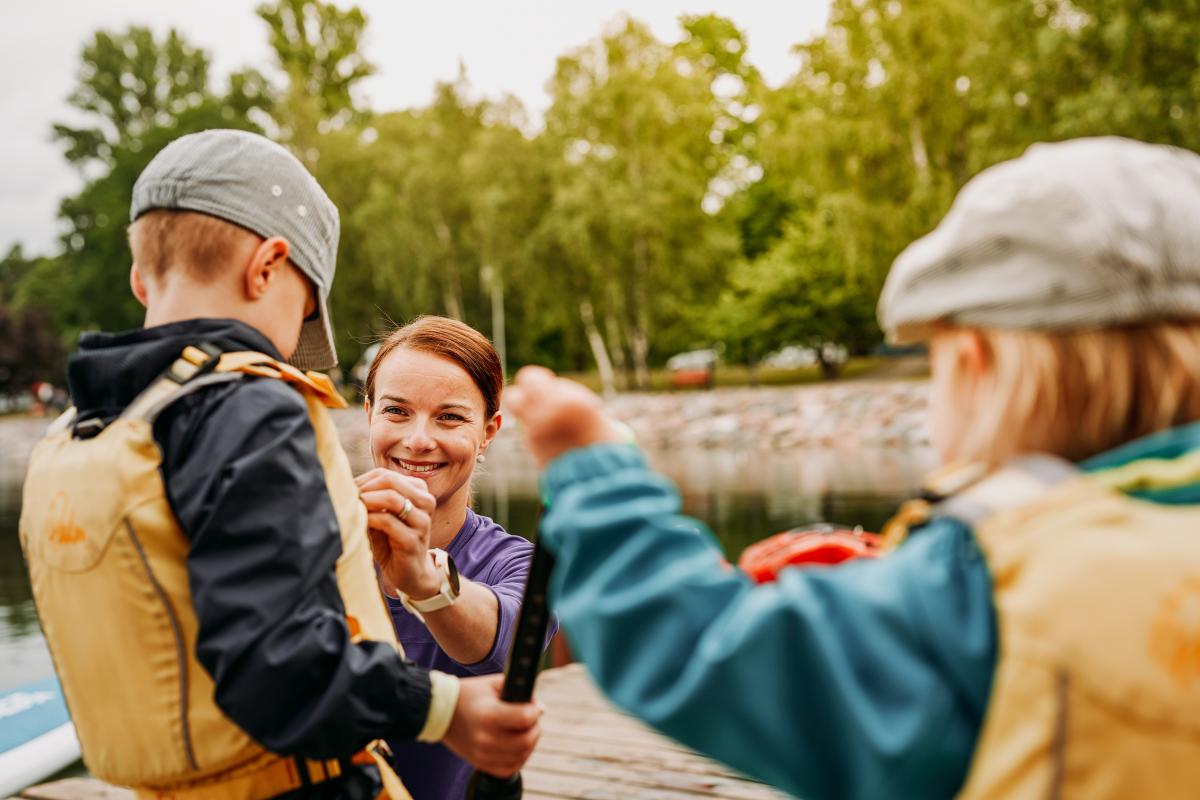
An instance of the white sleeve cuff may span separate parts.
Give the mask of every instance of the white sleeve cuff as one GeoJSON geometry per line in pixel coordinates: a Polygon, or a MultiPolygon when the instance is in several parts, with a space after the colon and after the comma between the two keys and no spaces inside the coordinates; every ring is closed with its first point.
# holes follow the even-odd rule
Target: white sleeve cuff
{"type": "Polygon", "coordinates": [[[430,670],[431,694],[430,706],[425,724],[416,737],[419,742],[437,742],[443,738],[451,722],[459,693],[459,678],[436,670],[430,670]]]}

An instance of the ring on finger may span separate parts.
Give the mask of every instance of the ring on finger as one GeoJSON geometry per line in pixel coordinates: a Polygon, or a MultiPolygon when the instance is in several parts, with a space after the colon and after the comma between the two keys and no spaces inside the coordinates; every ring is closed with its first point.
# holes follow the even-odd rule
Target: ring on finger
{"type": "Polygon", "coordinates": [[[399,512],[395,512],[395,515],[398,521],[403,522],[407,516],[411,513],[414,508],[413,504],[410,499],[406,497],[404,500],[404,504],[402,508],[399,512]]]}

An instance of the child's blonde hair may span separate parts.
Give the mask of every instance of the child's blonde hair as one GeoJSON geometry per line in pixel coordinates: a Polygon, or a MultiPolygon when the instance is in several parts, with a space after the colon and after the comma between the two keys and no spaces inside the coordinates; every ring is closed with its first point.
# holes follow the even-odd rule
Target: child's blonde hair
{"type": "Polygon", "coordinates": [[[153,209],[140,216],[128,229],[129,244],[133,258],[146,276],[161,279],[173,269],[186,268],[197,280],[212,280],[224,269],[234,265],[236,254],[262,240],[260,236],[236,224],[208,214],[192,211],[168,209],[153,209]]]}
{"type": "MultiPolygon", "coordinates": [[[[1021,453],[1045,451],[1077,462],[1149,433],[1200,419],[1200,322],[1158,322],[1149,324],[1070,332],[971,329],[980,335],[986,347],[987,369],[963,413],[971,414],[958,428],[961,437],[956,443],[955,458],[996,464],[1021,453]]],[[[953,394],[966,398],[965,375],[954,362],[953,348],[933,348],[933,368],[948,376],[953,394]]],[[[941,333],[961,333],[968,329],[944,328],[941,333]]]]}

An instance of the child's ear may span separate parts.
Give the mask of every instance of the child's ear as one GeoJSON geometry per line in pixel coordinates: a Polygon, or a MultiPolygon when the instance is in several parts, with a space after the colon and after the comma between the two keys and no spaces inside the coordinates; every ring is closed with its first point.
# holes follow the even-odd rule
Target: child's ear
{"type": "Polygon", "coordinates": [[[143,307],[147,306],[148,291],[139,267],[136,262],[131,265],[130,272],[130,284],[131,292],[143,307]]]}
{"type": "Polygon", "coordinates": [[[264,295],[274,279],[282,273],[282,269],[286,264],[290,249],[288,241],[282,237],[275,236],[267,239],[258,245],[245,265],[244,283],[245,295],[248,300],[258,300],[264,295]]]}

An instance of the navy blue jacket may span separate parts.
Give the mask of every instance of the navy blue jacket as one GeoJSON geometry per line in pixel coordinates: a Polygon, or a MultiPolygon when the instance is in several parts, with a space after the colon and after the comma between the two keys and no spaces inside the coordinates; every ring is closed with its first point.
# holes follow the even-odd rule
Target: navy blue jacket
{"type": "MultiPolygon", "coordinates": [[[[187,569],[198,623],[197,658],[214,679],[217,705],[267,750],[317,759],[347,757],[375,738],[414,738],[424,724],[431,699],[428,671],[401,658],[388,643],[351,643],[335,575],[335,563],[341,552],[340,530],[315,449],[315,437],[301,393],[279,380],[250,377],[243,380],[211,386],[181,399],[159,417],[153,432],[162,454],[162,475],[169,502],[189,543],[187,569]]],[[[179,356],[186,345],[209,341],[225,351],[254,350],[281,358],[269,341],[253,328],[233,320],[198,319],[117,334],[84,333],[68,367],[69,387],[81,421],[96,417],[110,422],[179,356]]]]}

